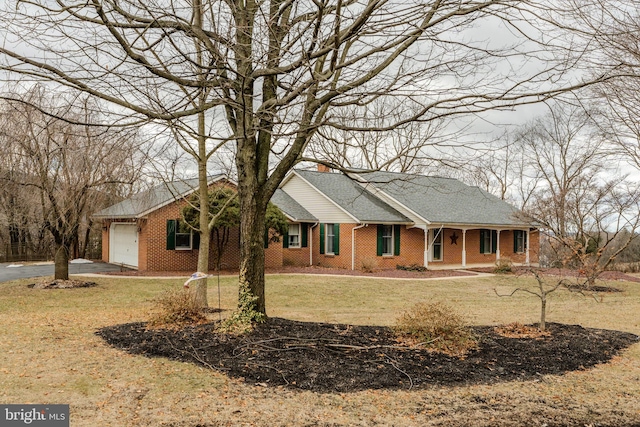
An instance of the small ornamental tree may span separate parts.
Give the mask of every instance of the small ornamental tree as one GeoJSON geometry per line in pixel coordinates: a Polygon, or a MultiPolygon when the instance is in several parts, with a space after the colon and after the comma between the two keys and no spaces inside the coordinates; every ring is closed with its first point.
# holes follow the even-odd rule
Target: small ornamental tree
{"type": "MultiPolygon", "coordinates": [[[[222,256],[229,239],[229,232],[231,228],[239,226],[240,215],[239,212],[239,204],[234,190],[228,187],[221,186],[210,191],[208,195],[209,202],[208,207],[211,223],[209,229],[216,248],[216,256],[215,263],[216,269],[220,269],[222,256]]],[[[199,195],[195,194],[190,198],[188,206],[184,208],[182,213],[186,223],[195,230],[200,230],[199,209],[199,195]]]]}
{"type": "Polygon", "coordinates": [[[543,274],[538,270],[532,268],[528,270],[535,278],[538,286],[530,287],[518,287],[508,294],[499,294],[496,288],[494,291],[499,297],[510,297],[519,292],[523,292],[535,296],[539,299],[541,304],[540,309],[540,314],[539,331],[546,332],[546,319],[548,296],[561,288],[568,288],[569,283],[563,278],[559,278],[550,282],[546,280],[543,274]]]}

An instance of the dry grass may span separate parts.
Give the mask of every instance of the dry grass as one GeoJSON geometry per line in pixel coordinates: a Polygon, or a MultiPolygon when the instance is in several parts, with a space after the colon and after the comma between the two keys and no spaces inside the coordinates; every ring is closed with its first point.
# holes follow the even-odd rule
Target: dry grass
{"type": "MultiPolygon", "coordinates": [[[[7,403],[71,403],[71,426],[84,426],[274,426],[435,426],[599,425],[618,426],[640,424],[640,344],[635,345],[608,364],[559,377],[546,376],[534,381],[411,391],[370,391],[348,394],[323,394],[249,386],[212,371],[189,364],[128,355],[105,345],[94,333],[97,328],[118,323],[147,320],[152,298],[167,290],[181,287],[181,280],[117,279],[97,279],[98,287],[66,290],[34,290],[26,288],[27,280],[0,284],[0,385],[0,401],[7,403]]],[[[431,281],[400,281],[327,277],[272,276],[267,279],[267,302],[270,315],[294,319],[349,323],[390,325],[402,310],[416,302],[443,301],[454,306],[475,324],[530,323],[538,319],[537,299],[520,294],[513,298],[496,298],[493,288],[506,291],[531,279],[501,276],[497,277],[431,281]]],[[[605,295],[601,303],[565,291],[552,295],[548,320],[640,333],[640,284],[621,282],[609,285],[623,287],[627,292],[605,295]]],[[[221,288],[222,308],[233,309],[238,292],[233,278],[223,278],[221,288]]],[[[217,306],[216,279],[210,281],[210,305],[217,306]]]]}

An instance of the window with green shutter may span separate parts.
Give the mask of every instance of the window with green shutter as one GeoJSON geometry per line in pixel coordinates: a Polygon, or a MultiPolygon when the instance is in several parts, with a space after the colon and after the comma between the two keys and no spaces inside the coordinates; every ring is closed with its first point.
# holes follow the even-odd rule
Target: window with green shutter
{"type": "Polygon", "coordinates": [[[381,224],[377,226],[377,256],[389,256],[393,255],[398,256],[400,253],[400,225],[383,225],[381,224]]]}
{"type": "Polygon", "coordinates": [[[527,237],[526,231],[522,230],[514,230],[514,253],[522,253],[526,251],[526,235],[527,237]]]}
{"type": "Polygon", "coordinates": [[[480,254],[487,254],[496,253],[497,249],[497,231],[493,230],[481,229],[480,232],[480,254]]]}
{"type": "Polygon", "coordinates": [[[167,251],[168,250],[175,250],[175,245],[176,225],[177,221],[175,220],[167,220],[166,246],[167,251]]]}
{"type": "Polygon", "coordinates": [[[308,247],[308,236],[309,224],[307,223],[302,223],[301,226],[301,247],[305,248],[308,247]]]}
{"type": "Polygon", "coordinates": [[[325,223],[327,224],[320,224],[320,253],[330,255],[339,255],[339,224],[325,223]]]}
{"type": "Polygon", "coordinates": [[[192,228],[182,221],[180,220],[167,220],[166,247],[167,250],[185,250],[198,249],[199,245],[200,237],[198,233],[194,233],[192,228]]]}

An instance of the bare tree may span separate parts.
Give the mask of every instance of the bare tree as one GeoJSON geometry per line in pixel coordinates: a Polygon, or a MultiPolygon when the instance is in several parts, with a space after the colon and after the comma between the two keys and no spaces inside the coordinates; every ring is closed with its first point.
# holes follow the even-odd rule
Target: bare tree
{"type": "Polygon", "coordinates": [[[369,108],[374,111],[363,113],[371,116],[370,123],[374,128],[382,130],[364,131],[360,129],[353,129],[353,123],[362,120],[362,112],[354,105],[344,117],[334,119],[333,125],[320,128],[311,140],[305,154],[309,157],[323,160],[335,167],[345,169],[383,170],[399,172],[414,172],[425,168],[450,167],[458,166],[450,150],[463,147],[457,142],[458,130],[447,131],[445,128],[446,120],[432,120],[425,123],[413,121],[386,129],[389,124],[395,124],[402,120],[403,113],[396,105],[382,102],[375,102],[369,108]]]}
{"type": "Polygon", "coordinates": [[[90,215],[103,206],[118,185],[131,183],[136,179],[139,168],[133,163],[135,148],[135,133],[131,130],[115,130],[100,125],[94,103],[85,96],[78,98],[67,93],[53,93],[37,85],[22,97],[20,102],[6,102],[2,110],[2,135],[3,149],[10,154],[12,160],[2,178],[4,184],[23,188],[33,195],[44,229],[50,233],[55,244],[55,279],[68,280],[68,261],[73,249],[78,247],[83,222],[87,230],[91,228],[90,215]]]}
{"type": "MultiPolygon", "coordinates": [[[[55,82],[110,102],[121,120],[132,122],[150,121],[171,131],[177,142],[198,161],[200,206],[207,205],[207,160],[222,147],[233,145],[241,218],[241,256],[239,280],[240,300],[254,300],[253,309],[265,314],[263,237],[267,203],[288,172],[300,161],[317,159],[304,156],[309,143],[320,129],[386,132],[414,121],[437,123],[445,118],[545,99],[563,90],[584,85],[582,80],[569,81],[566,39],[549,38],[534,10],[540,5],[524,0],[484,0],[387,2],[383,0],[275,0],[260,2],[253,0],[90,0],[85,2],[34,0],[5,2],[0,8],[0,28],[7,41],[0,49],[3,60],[0,69],[9,75],[55,82]],[[382,99],[393,100],[397,115],[384,123],[369,114],[358,114],[349,124],[344,121],[356,109],[369,112],[371,104],[382,99]],[[514,42],[493,44],[476,27],[495,32],[501,27],[514,42]]],[[[208,230],[201,228],[201,245],[198,268],[207,268],[208,230]]],[[[205,211],[199,224],[207,224],[205,211]]]]}
{"type": "Polygon", "coordinates": [[[563,26],[572,28],[574,36],[573,40],[584,54],[579,66],[593,75],[601,73],[605,70],[612,70],[611,77],[590,88],[582,97],[596,101],[599,108],[598,122],[601,131],[606,140],[614,143],[609,149],[623,155],[635,168],[640,168],[640,70],[640,14],[636,0],[567,0],[560,3],[555,12],[555,16],[547,15],[548,19],[557,23],[561,21],[563,26]]]}
{"type": "Polygon", "coordinates": [[[528,168],[536,170],[540,178],[524,213],[528,220],[536,222],[546,231],[553,243],[551,248],[556,250],[556,261],[562,265],[578,268],[586,279],[587,286],[593,286],[596,279],[630,243],[635,236],[639,225],[640,193],[637,185],[628,182],[624,176],[616,177],[609,164],[611,154],[604,143],[593,134],[592,118],[579,107],[554,106],[548,115],[529,124],[522,135],[523,146],[531,160],[528,168]]]}

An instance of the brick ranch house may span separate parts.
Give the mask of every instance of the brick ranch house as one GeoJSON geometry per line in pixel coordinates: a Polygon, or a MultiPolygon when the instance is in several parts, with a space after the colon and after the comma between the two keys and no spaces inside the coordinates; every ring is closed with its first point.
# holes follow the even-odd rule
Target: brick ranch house
{"type": "MultiPolygon", "coordinates": [[[[468,186],[455,179],[385,172],[372,172],[356,174],[335,173],[320,167],[318,171],[294,170],[285,179],[271,200],[284,212],[289,222],[289,232],[277,242],[265,243],[266,267],[317,265],[327,267],[358,270],[365,266],[390,270],[399,265],[421,265],[431,268],[461,268],[482,265],[493,265],[497,260],[508,258],[516,264],[538,263],[539,233],[533,226],[517,218],[517,210],[506,202],[476,187],[468,186]]],[[[104,261],[131,266],[143,271],[195,271],[197,263],[198,239],[188,228],[180,225],[180,213],[188,197],[194,192],[195,180],[160,185],[99,212],[94,217],[103,221],[102,257],[104,261]]],[[[239,266],[239,232],[232,229],[221,260],[223,269],[233,269],[239,266]]],[[[235,185],[222,174],[211,178],[210,185],[235,185]]],[[[216,245],[212,239],[210,270],[215,268],[216,245]]]]}

